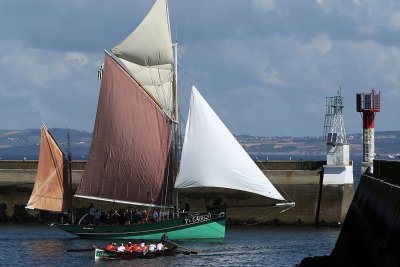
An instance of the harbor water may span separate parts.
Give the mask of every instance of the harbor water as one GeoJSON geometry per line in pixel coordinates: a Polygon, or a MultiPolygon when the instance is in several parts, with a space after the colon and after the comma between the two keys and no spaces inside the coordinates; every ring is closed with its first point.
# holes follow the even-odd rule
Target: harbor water
{"type": "Polygon", "coordinates": [[[174,256],[151,259],[138,259],[127,261],[94,261],[94,251],[66,252],[72,249],[89,249],[93,246],[102,247],[106,246],[107,240],[99,240],[79,239],[54,227],[42,225],[17,225],[0,225],[0,244],[1,248],[0,257],[0,266],[134,266],[249,266],[296,266],[303,258],[313,256],[329,255],[334,247],[340,231],[339,227],[328,228],[324,227],[271,227],[261,226],[227,227],[225,240],[217,242],[193,241],[181,241],[178,243],[184,247],[198,252],[198,254],[187,255],[180,253],[174,256]]]}

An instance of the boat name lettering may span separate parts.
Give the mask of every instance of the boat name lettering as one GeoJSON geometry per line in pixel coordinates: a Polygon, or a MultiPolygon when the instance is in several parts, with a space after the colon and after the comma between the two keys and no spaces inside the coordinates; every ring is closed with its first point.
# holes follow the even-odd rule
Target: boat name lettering
{"type": "Polygon", "coordinates": [[[211,214],[209,213],[206,214],[194,216],[187,218],[183,219],[185,220],[185,224],[189,224],[199,222],[206,221],[211,219],[211,214]]]}

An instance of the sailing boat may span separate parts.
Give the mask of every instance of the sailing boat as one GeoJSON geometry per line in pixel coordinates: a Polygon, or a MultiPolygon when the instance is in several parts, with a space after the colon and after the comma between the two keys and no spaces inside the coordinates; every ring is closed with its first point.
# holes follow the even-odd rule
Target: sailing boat
{"type": "Polygon", "coordinates": [[[208,188],[213,191],[223,188],[245,191],[281,201],[285,200],[251,159],[200,94],[193,86],[179,172],[177,176],[177,159],[178,108],[177,79],[176,44],[174,52],[170,33],[167,0],[157,0],[141,24],[124,40],[105,55],[97,112],[89,156],[82,179],[75,196],[84,199],[139,206],[154,209],[161,209],[166,216],[155,222],[130,225],[87,225],[75,224],[57,224],[60,229],[84,238],[109,239],[130,239],[153,240],[159,239],[165,231],[171,239],[217,239],[225,237],[226,210],[216,210],[184,216],[180,216],[177,206],[177,190],[200,188],[208,188]],[[174,202],[177,207],[171,212],[174,202]],[[169,192],[175,187],[174,193],[169,192]]]}

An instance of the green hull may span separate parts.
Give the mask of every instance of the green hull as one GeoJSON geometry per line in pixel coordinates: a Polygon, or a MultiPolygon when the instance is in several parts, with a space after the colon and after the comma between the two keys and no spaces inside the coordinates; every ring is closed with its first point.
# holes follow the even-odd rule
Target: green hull
{"type": "Polygon", "coordinates": [[[104,225],[100,226],[94,225],[68,225],[64,224],[56,225],[58,228],[82,238],[112,240],[112,239],[149,240],[159,240],[165,231],[167,233],[169,238],[174,240],[193,239],[223,239],[225,236],[225,220],[226,222],[225,212],[221,212],[217,214],[206,213],[197,215],[186,216],[176,219],[152,223],[148,223],[131,225],[104,225]]]}

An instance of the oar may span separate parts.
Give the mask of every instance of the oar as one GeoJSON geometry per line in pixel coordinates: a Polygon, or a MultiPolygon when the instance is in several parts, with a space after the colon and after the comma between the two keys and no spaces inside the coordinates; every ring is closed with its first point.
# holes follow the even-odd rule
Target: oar
{"type": "Polygon", "coordinates": [[[94,245],[92,248],[80,249],[67,249],[67,252],[80,252],[91,251],[95,250],[96,247],[94,245]]]}
{"type": "Polygon", "coordinates": [[[168,240],[168,242],[173,244],[186,250],[187,253],[184,252],[184,254],[188,254],[186,255],[193,254],[198,254],[198,252],[196,251],[185,247],[172,241],[168,240]]]}

